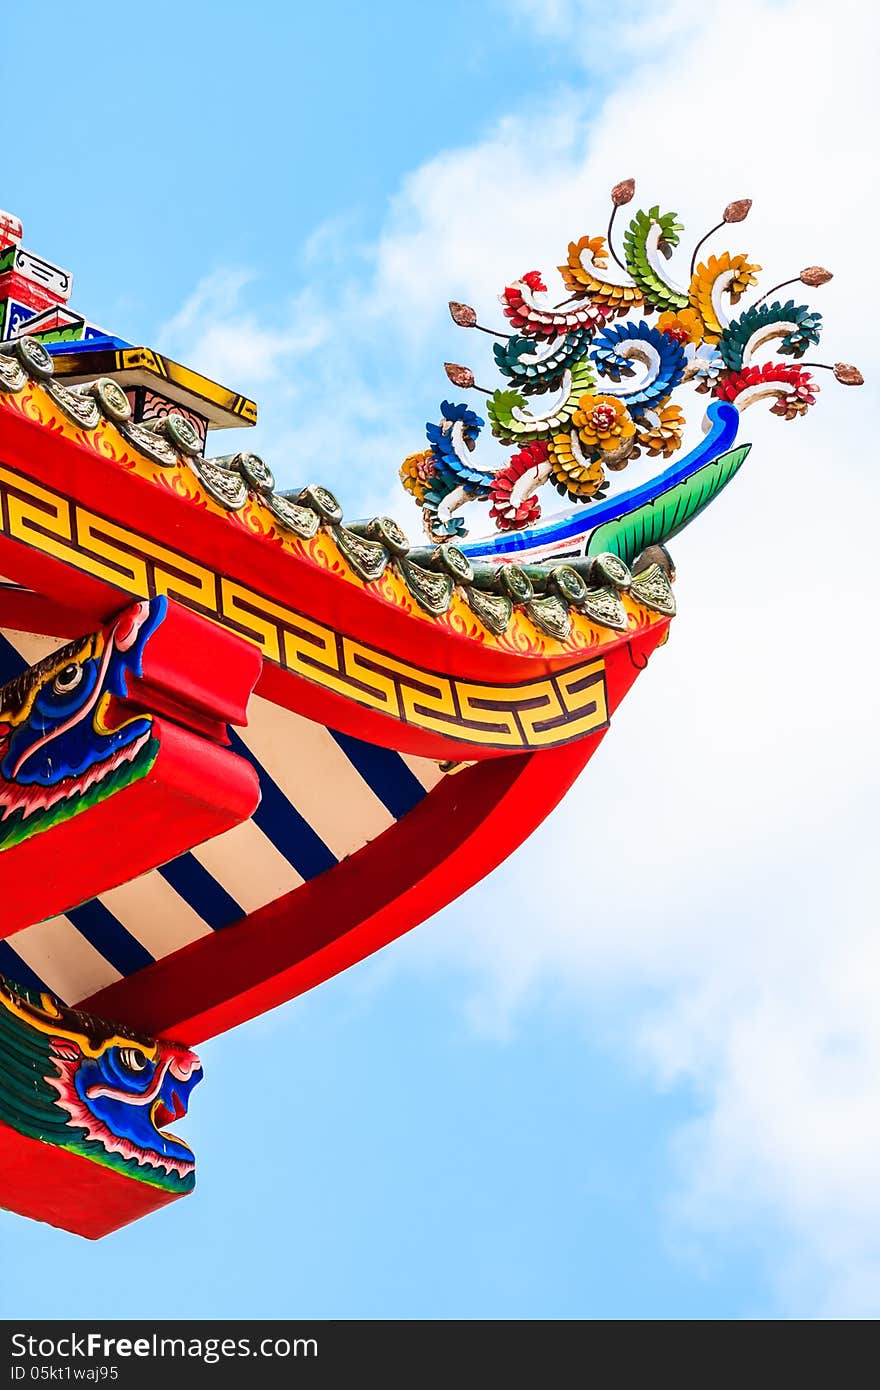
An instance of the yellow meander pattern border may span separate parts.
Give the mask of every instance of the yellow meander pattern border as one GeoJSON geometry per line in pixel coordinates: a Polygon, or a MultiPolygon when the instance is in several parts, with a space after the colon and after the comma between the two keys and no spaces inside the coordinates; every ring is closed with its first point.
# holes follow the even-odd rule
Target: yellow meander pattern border
{"type": "Polygon", "coordinates": [[[604,727],[608,721],[604,660],[596,657],[564,672],[509,687],[442,676],[402,661],[324,625],[131,530],[41,486],[5,466],[0,466],[0,527],[7,536],[141,599],[164,593],[260,646],[265,659],[323,688],[408,724],[475,745],[512,750],[534,749],[562,744],[604,727]]]}

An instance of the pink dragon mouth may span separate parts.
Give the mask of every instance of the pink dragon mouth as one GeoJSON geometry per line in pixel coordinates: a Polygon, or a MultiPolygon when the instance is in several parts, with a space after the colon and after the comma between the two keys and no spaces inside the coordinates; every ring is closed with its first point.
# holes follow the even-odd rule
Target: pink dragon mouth
{"type": "Polygon", "coordinates": [[[187,1112],[187,1108],[175,1089],[171,1096],[173,1110],[169,1109],[165,1102],[160,1099],[156,1103],[153,1110],[153,1121],[157,1128],[161,1129],[174,1123],[185,1116],[187,1112]]]}
{"type": "Polygon", "coordinates": [[[6,820],[16,812],[21,811],[24,820],[38,811],[50,809],[61,802],[81,796],[92,787],[126,764],[133,762],[152,736],[149,731],[130,744],[118,750],[105,761],[94,766],[75,779],[71,779],[56,787],[22,786],[9,783],[4,792],[0,821],[6,820]]]}

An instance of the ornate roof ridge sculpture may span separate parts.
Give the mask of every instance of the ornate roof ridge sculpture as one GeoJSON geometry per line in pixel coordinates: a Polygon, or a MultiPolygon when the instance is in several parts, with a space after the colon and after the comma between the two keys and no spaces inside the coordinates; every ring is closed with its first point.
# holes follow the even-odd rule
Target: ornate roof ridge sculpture
{"type": "MultiPolygon", "coordinates": [[[[594,554],[613,535],[617,554],[631,561],[644,543],[663,544],[709,504],[735,475],[744,455],[722,464],[718,456],[734,442],[741,413],[759,400],[770,400],[773,414],[798,419],[814,404],[819,388],[807,367],[826,369],[826,364],[801,361],[819,341],[822,316],[794,299],[770,297],[796,283],[816,288],[833,277],[824,267],[809,266],[730,317],[724,300],[735,307],[755,284],[760,267],[743,254],[724,253],[699,259],[703,245],[715,232],[746,219],[752,202],[744,198],[727,204],[720,222],[699,240],[692,254],[687,288],[676,285],[665,266],[684,230],[676,214],[655,207],[633,214],[618,252],[613,235],[617,211],[633,199],[636,184],[630,178],[615,185],[607,234],[570,241],[566,262],[558,267],[568,298],[550,305],[540,271],[530,271],[504,289],[499,299],[513,334],[483,326],[472,306],[452,301],[449,306],[455,324],[495,336],[494,359],[507,384],[493,391],[476,384],[471,368],[446,362],[446,373],[453,386],[483,392],[491,431],[503,445],[517,448],[500,467],[480,466],[475,447],[486,422],[470,405],[442,401],[440,421],[426,426],[429,449],[408,455],[400,469],[401,482],[422,509],[425,532],[434,543],[468,534],[460,508],[482,500],[502,537],[464,546],[471,557],[546,552],[563,544],[570,553],[594,554]],[[681,448],[686,417],[672,395],[686,383],[714,399],[704,420],[705,446],[628,493],[610,494],[609,472],[620,472],[641,456],[668,459],[681,448]],[[576,522],[568,515],[540,528],[539,490],[546,485],[591,512],[576,522]],[[770,344],[791,361],[758,361],[758,355],[770,344]],[[609,254],[619,270],[608,274],[609,254]]],[[[862,384],[861,373],[847,363],[827,367],[842,385],[862,384]]]]}
{"type": "MultiPolygon", "coordinates": [[[[787,419],[805,413],[817,390],[801,358],[819,334],[819,316],[791,301],[755,304],[728,324],[720,299],[747,291],[757,269],[741,254],[694,258],[689,291],[675,289],[662,262],[682,231],[674,214],[637,213],[619,256],[612,239],[615,211],[633,198],[632,180],[615,187],[607,243],[625,276],[607,277],[602,238],[575,240],[561,269],[569,301],[544,306],[536,271],[507,287],[501,299],[514,336],[496,335],[495,362],[513,388],[491,393],[486,412],[497,437],[518,447],[501,469],[479,469],[473,447],[484,422],[470,406],[445,403],[426,450],[404,462],[403,482],[421,505],[430,544],[413,548],[392,518],[345,522],[337,498],[317,484],[279,492],[271,468],[253,452],[205,457],[209,429],[256,418],[252,403],[170,360],[107,335],[67,308],[71,275],[21,248],[21,223],[0,213],[0,1206],[95,1239],[191,1191],[193,1155],[166,1127],[183,1116],[202,1067],[190,1047],[286,1001],[378,950],[458,897],[516,849],[566,793],[607,732],[616,709],[667,634],[675,609],[668,541],[724,489],[750,452],[735,440],[742,408],[768,395],[787,419]],[[642,453],[667,461],[681,445],[683,417],[670,394],[688,379],[710,395],[703,441],[631,490],[613,493],[606,478],[642,453]],[[489,500],[498,534],[464,544],[463,504],[489,500]],[[549,482],[578,507],[542,523],[536,489],[549,482]],[[756,366],[751,354],[771,340],[797,362],[756,366]],[[537,415],[528,406],[558,387],[558,398],[537,415]]],[[[446,364],[454,385],[475,389],[470,369],[446,364]]],[[[451,305],[457,324],[480,328],[473,308],[451,305]]],[[[749,202],[730,203],[719,226],[743,220],[749,202]]],[[[814,288],[830,274],[811,266],[798,279],[814,288]]],[[[862,381],[855,367],[832,368],[844,385],[862,381]]]]}
{"type": "Polygon", "coordinates": [[[597,553],[568,565],[556,560],[521,568],[505,562],[475,566],[458,546],[445,541],[428,548],[412,547],[398,523],[386,516],[344,524],[341,505],[329,490],[316,484],[288,491],[276,492],[273,472],[260,456],[247,452],[206,459],[196,430],[184,416],[172,411],[148,425],[132,422],[130,402],[115,379],[103,376],[73,389],[56,380],[57,361],[40,342],[24,335],[0,345],[0,403],[15,408],[28,387],[20,406],[30,419],[40,418],[40,401],[43,394],[76,429],[81,442],[105,459],[118,457],[123,466],[132,467],[125,446],[148,465],[140,474],[160,488],[175,487],[180,497],[202,506],[213,505],[233,520],[248,507],[254,533],[269,539],[273,531],[309,543],[322,531],[333,542],[349,574],[366,587],[377,585],[389,569],[398,574],[423,614],[434,619],[447,614],[458,591],[488,635],[504,636],[520,610],[535,629],[565,646],[579,614],[601,627],[622,631],[631,624],[622,596],[628,593],[643,607],[666,616],[674,615],[674,594],[661,569],[645,565],[634,575],[615,551],[610,535],[608,553],[597,553]]]}

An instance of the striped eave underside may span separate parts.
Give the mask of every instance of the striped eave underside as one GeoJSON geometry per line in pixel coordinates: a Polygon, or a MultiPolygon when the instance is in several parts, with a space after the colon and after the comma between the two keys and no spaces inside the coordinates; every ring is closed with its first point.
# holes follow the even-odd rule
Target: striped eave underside
{"type": "MultiPolygon", "coordinates": [[[[250,702],[248,728],[231,731],[232,747],[256,767],[261,783],[261,804],[252,819],[167,864],[62,915],[23,929],[0,943],[0,974],[31,988],[45,988],[69,1005],[214,931],[223,929],[323,872],[377,837],[420,802],[442,777],[436,762],[390,751],[325,728],[254,695],[250,702]]],[[[0,685],[62,645],[62,639],[0,628],[0,685]]]]}

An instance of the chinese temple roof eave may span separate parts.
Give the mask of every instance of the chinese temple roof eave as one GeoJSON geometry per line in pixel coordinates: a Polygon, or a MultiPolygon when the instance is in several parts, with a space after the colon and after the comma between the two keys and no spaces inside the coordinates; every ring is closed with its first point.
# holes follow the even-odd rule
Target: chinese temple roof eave
{"type": "MultiPolygon", "coordinates": [[[[115,414],[106,390],[117,383],[98,381],[74,391],[53,378],[53,363],[45,350],[23,338],[0,354],[0,411],[25,416],[32,428],[50,426],[54,455],[67,431],[73,446],[93,452],[96,491],[105,510],[107,468],[116,458],[122,465],[118,478],[130,498],[133,485],[155,499],[156,516],[181,511],[174,528],[205,532],[223,518],[231,526],[227,564],[245,541],[266,582],[282,567],[300,592],[310,572],[324,583],[346,584],[349,605],[359,589],[388,625],[405,617],[414,642],[425,641],[413,624],[427,621],[435,632],[488,657],[494,647],[499,670],[533,656],[550,666],[607,648],[674,614],[675,604],[668,577],[656,563],[634,575],[617,556],[595,556],[585,560],[553,561],[521,567],[507,563],[474,566],[454,544],[414,548],[394,521],[383,517],[345,523],[338,502],[328,490],[314,485],[289,493],[277,493],[272,472],[258,456],[245,453],[218,460],[201,458],[195,445],[187,446],[184,419],[172,415],[149,430],[115,414]],[[29,359],[42,351],[45,361],[42,377],[29,359]]],[[[112,509],[131,516],[131,500],[112,509]]],[[[162,520],[156,539],[163,540],[169,523],[162,520]]]]}

